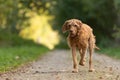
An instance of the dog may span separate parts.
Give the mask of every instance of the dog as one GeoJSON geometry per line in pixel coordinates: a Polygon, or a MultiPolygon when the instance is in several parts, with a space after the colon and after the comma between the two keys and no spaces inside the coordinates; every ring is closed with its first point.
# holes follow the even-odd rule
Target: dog
{"type": "Polygon", "coordinates": [[[78,49],[80,54],[81,58],[79,62],[79,66],[80,65],[84,66],[85,64],[85,54],[88,48],[89,50],[89,56],[90,54],[89,61],[89,72],[92,72],[96,69],[93,69],[92,62],[92,55],[94,51],[95,47],[96,49],[100,49],[96,46],[95,41],[96,43],[95,37],[93,33],[93,31],[91,27],[84,23],[80,20],[76,19],[70,19],[66,21],[65,22],[62,27],[62,32],[65,33],[67,31],[69,31],[69,36],[68,34],[67,40],[68,44],[72,51],[73,65],[73,71],[71,72],[77,73],[78,71],[77,57],[76,54],[76,48],[78,49]]]}

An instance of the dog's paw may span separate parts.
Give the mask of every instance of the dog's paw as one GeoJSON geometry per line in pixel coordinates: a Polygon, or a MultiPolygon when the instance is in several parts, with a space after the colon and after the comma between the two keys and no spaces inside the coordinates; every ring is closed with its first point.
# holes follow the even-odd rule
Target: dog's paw
{"type": "Polygon", "coordinates": [[[89,69],[89,72],[94,72],[96,70],[94,69],[89,69]]]}
{"type": "Polygon", "coordinates": [[[84,66],[85,66],[86,59],[85,61],[85,58],[82,62],[82,60],[80,60],[79,65],[84,66]]]}
{"type": "Polygon", "coordinates": [[[73,69],[72,72],[74,73],[78,73],[78,69],[73,69]]]}
{"type": "Polygon", "coordinates": [[[85,62],[80,62],[79,65],[84,66],[85,66],[85,62]]]}

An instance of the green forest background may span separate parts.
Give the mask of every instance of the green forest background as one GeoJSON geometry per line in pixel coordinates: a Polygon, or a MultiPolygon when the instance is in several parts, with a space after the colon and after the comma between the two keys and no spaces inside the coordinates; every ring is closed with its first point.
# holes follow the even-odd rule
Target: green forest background
{"type": "MultiPolygon", "coordinates": [[[[6,59],[10,59],[11,60],[6,62],[8,63],[0,63],[1,66],[0,69],[4,71],[10,68],[12,62],[13,60],[14,66],[16,66],[23,63],[20,60],[19,63],[14,63],[14,59],[16,59],[16,56],[18,61],[21,56],[21,60],[23,60],[27,61],[27,59],[24,59],[23,55],[20,54],[25,53],[26,53],[26,56],[30,55],[28,54],[35,55],[34,52],[43,52],[48,50],[49,49],[54,49],[58,48],[61,49],[66,49],[68,48],[66,40],[68,33],[64,34],[62,33],[61,28],[64,22],[69,19],[74,18],[80,19],[83,22],[89,25],[93,28],[97,41],[97,45],[101,48],[100,53],[105,53],[116,58],[120,58],[120,6],[120,0],[0,0],[0,55],[2,55],[1,61],[6,59]],[[30,53],[29,48],[32,50],[33,48],[33,52],[31,51],[30,53]],[[5,52],[7,48],[8,52],[5,52]],[[4,67],[6,65],[9,67],[4,67]],[[17,55],[17,51],[19,52],[17,55]],[[13,56],[15,57],[10,57],[13,56]]],[[[29,56],[28,61],[32,59],[29,59],[33,56],[29,56]]],[[[40,54],[36,54],[37,57],[40,54]]]]}
{"type": "MultiPolygon", "coordinates": [[[[49,21],[50,26],[53,30],[58,31],[61,36],[63,36],[62,32],[61,31],[61,26],[63,25],[64,21],[68,19],[75,18],[79,19],[85,23],[86,23],[92,27],[94,31],[94,33],[97,39],[97,44],[103,47],[106,47],[111,45],[113,45],[111,46],[120,44],[120,1],[118,0],[64,0],[23,0],[0,0],[0,10],[1,8],[0,15],[0,43],[2,42],[15,44],[12,39],[13,35],[17,35],[19,36],[20,31],[26,27],[28,27],[30,26],[29,19],[33,16],[32,14],[30,15],[31,12],[38,14],[36,15],[41,15],[45,14],[48,18],[48,16],[53,16],[54,18],[50,20],[49,21]],[[113,42],[114,40],[114,44],[113,42]]],[[[41,23],[42,19],[43,20],[42,18],[39,22],[39,26],[41,23]]],[[[40,31],[44,30],[44,26],[40,31]]],[[[63,42],[65,41],[62,39],[62,43],[63,42]]],[[[65,38],[63,37],[62,37],[61,38],[65,38]]]]}

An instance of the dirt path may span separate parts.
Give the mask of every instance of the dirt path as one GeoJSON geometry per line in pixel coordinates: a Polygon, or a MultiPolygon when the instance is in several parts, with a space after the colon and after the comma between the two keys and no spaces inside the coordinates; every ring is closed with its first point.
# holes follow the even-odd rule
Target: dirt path
{"type": "MultiPolygon", "coordinates": [[[[71,53],[70,51],[60,50],[55,50],[50,52],[44,56],[39,60],[35,62],[32,63],[31,66],[28,67],[22,70],[17,72],[4,74],[0,76],[0,80],[120,80],[120,61],[114,60],[108,57],[103,55],[95,54],[93,56],[94,66],[96,70],[95,72],[88,72],[88,57],[86,57],[87,61],[86,65],[83,67],[84,66],[79,66],[79,72],[77,73],[72,73],[72,62],[71,53]]],[[[87,54],[86,56],[88,56],[87,54]]]]}

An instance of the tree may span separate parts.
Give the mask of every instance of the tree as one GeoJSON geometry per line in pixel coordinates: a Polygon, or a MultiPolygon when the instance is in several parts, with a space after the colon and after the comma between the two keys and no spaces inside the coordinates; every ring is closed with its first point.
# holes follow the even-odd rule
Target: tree
{"type": "Polygon", "coordinates": [[[28,20],[29,18],[30,17],[25,15],[30,11],[33,11],[37,13],[41,14],[49,8],[46,6],[47,1],[45,0],[10,0],[4,1],[6,0],[0,0],[0,10],[1,8],[0,15],[0,19],[1,17],[0,22],[0,28],[5,30],[7,32],[13,33],[17,33],[20,31],[16,28],[19,27],[21,27],[22,23],[23,25],[24,20],[28,20]],[[41,12],[38,11],[42,8],[44,10],[41,12]]]}
{"type": "MultiPolygon", "coordinates": [[[[55,26],[60,26],[58,27],[60,28],[56,27],[57,28],[60,29],[65,20],[72,18],[77,18],[81,20],[91,26],[94,30],[94,32],[97,37],[96,38],[100,41],[97,43],[101,43],[101,40],[104,41],[103,39],[109,40],[113,39],[112,35],[114,32],[113,27],[114,29],[114,25],[116,25],[117,16],[117,12],[115,7],[114,0],[98,0],[100,1],[96,0],[65,0],[67,1],[61,0],[57,0],[57,4],[58,3],[55,7],[55,15],[56,17],[55,24],[56,22],[55,26]]],[[[108,44],[108,41],[106,41],[105,44],[108,44]]]]}

